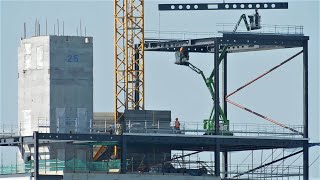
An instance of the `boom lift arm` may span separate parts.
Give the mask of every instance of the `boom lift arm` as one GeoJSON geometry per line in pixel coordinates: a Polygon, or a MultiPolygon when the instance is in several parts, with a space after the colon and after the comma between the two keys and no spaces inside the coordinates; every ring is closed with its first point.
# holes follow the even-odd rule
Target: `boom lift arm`
{"type": "MultiPolygon", "coordinates": [[[[212,100],[214,101],[215,94],[213,88],[214,90],[214,84],[213,79],[206,78],[202,70],[201,70],[197,67],[190,63],[188,63],[188,66],[194,71],[199,74],[200,74],[204,81],[210,93],[212,100]]],[[[221,107],[219,106],[220,117],[223,123],[223,125],[229,125],[229,119],[228,121],[221,107]]],[[[210,121],[210,119],[213,123],[213,119],[214,105],[209,116],[208,121],[210,121]]],[[[211,122],[206,122],[209,123],[211,122]]]]}
{"type": "MultiPolygon", "coordinates": [[[[251,27],[250,27],[245,14],[242,14],[240,17],[240,18],[234,28],[233,32],[236,32],[242,20],[244,21],[247,31],[250,31],[251,29],[251,27]]],[[[219,57],[219,64],[221,63],[224,58],[226,53],[229,46],[224,46],[224,48],[223,48],[219,57]]],[[[214,78],[214,74],[215,70],[214,68],[209,78],[212,78],[210,79],[214,78]]]]}
{"type": "MultiPolygon", "coordinates": [[[[189,59],[189,55],[187,51],[186,53],[187,50],[182,47],[180,50],[180,52],[176,52],[176,56],[177,60],[176,59],[176,64],[188,66],[191,69],[198,74],[200,74],[206,85],[210,93],[213,102],[215,101],[214,84],[213,80],[214,76],[215,69],[213,69],[213,70],[208,78],[206,78],[202,70],[192,64],[188,61],[189,59]]],[[[210,115],[208,119],[204,120],[204,129],[208,130],[207,131],[207,134],[212,134],[213,132],[214,125],[213,114],[215,108],[213,105],[210,115]]],[[[229,128],[228,129],[229,124],[229,121],[226,116],[221,107],[219,105],[219,117],[221,122],[222,120],[222,125],[227,127],[227,131],[229,128]]],[[[251,29],[244,13],[240,17],[240,18],[234,28],[233,32],[236,32],[242,20],[244,21],[247,31],[250,31],[251,29]]],[[[222,51],[219,57],[219,64],[221,63],[225,56],[228,48],[227,44],[222,50],[222,51]]],[[[214,53],[218,53],[220,52],[216,52],[214,53]]]]}

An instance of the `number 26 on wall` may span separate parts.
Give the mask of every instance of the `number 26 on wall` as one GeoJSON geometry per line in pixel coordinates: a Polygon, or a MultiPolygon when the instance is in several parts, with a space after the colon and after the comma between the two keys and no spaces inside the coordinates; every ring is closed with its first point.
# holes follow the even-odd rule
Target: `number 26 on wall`
{"type": "Polygon", "coordinates": [[[66,57],[66,61],[69,62],[79,62],[79,55],[69,55],[66,57]]]}

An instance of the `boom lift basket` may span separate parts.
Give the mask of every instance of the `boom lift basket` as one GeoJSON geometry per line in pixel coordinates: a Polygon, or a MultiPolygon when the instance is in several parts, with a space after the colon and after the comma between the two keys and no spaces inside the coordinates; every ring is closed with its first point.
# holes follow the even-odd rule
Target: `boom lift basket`
{"type": "Polygon", "coordinates": [[[251,31],[252,30],[262,29],[261,28],[261,16],[256,14],[254,15],[250,15],[248,16],[250,24],[251,31]]]}
{"type": "Polygon", "coordinates": [[[182,53],[180,51],[176,51],[175,54],[175,59],[176,57],[175,64],[180,65],[188,65],[189,59],[189,52],[185,51],[182,53]]]}

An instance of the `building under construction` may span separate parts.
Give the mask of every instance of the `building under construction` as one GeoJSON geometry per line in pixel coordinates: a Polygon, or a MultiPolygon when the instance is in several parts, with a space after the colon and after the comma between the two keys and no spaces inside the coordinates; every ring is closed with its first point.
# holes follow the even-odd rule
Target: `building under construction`
{"type": "Polygon", "coordinates": [[[190,179],[200,180],[241,179],[278,179],[296,177],[309,180],[309,153],[308,120],[308,44],[309,36],[304,35],[302,26],[263,26],[258,9],[288,9],[288,2],[255,3],[159,4],[159,11],[235,10],[248,9],[256,10],[255,15],[242,15],[237,23],[232,25],[223,25],[219,36],[211,36],[200,38],[169,39],[165,38],[148,38],[144,33],[144,1],[114,1],[115,11],[114,56],[115,60],[115,93],[114,112],[93,112],[93,38],[84,36],[38,35],[28,38],[22,38],[18,52],[18,115],[19,121],[18,128],[13,132],[3,132],[0,141],[0,146],[17,146],[20,151],[20,158],[14,165],[1,167],[0,174],[4,177],[14,177],[19,176],[37,179],[165,179],[185,180],[190,179]],[[212,111],[208,113],[208,118],[198,123],[181,122],[177,125],[172,119],[170,110],[147,110],[144,103],[144,97],[144,51],[165,52],[175,53],[176,65],[185,67],[198,74],[208,89],[212,104],[212,111]],[[303,118],[297,127],[283,124],[230,100],[231,96],[279,68],[298,56],[303,56],[303,95],[303,118]],[[228,82],[228,54],[270,50],[296,48],[296,53],[289,56],[279,64],[232,92],[227,92],[228,82]],[[267,121],[269,125],[234,124],[228,119],[228,103],[267,121]],[[212,53],[214,64],[212,73],[206,76],[201,69],[192,64],[189,56],[193,53],[212,53]],[[233,163],[230,158],[232,152],[252,152],[252,164],[233,163]],[[254,163],[253,153],[265,150],[270,156],[258,164],[254,163]],[[293,165],[290,159],[302,153],[304,159],[293,165]],[[244,31],[238,28],[242,22],[246,25],[244,31]],[[296,149],[291,153],[285,153],[283,149],[296,149]],[[208,158],[208,153],[213,154],[213,157],[208,158]]]}

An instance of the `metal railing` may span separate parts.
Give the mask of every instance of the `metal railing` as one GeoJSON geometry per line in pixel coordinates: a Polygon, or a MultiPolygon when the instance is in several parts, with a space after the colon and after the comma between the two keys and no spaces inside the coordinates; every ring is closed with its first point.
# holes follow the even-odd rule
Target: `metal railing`
{"type": "MultiPolygon", "coordinates": [[[[272,25],[262,24],[261,27],[261,29],[252,31],[249,32],[252,33],[269,34],[273,34],[292,35],[303,35],[303,26],[289,25],[272,25]]],[[[225,32],[232,33],[233,33],[233,30],[236,24],[230,23],[218,23],[217,26],[218,32],[225,33],[225,32]]],[[[241,26],[237,29],[237,32],[235,33],[248,33],[247,29],[241,26]]]]}
{"type": "Polygon", "coordinates": [[[245,178],[252,179],[275,179],[284,177],[301,176],[302,178],[303,172],[303,167],[301,166],[290,165],[280,164],[282,165],[265,166],[261,168],[254,171],[250,171],[254,168],[260,166],[259,164],[240,164],[242,165],[236,164],[229,164],[228,167],[228,171],[227,173],[229,177],[235,177],[232,179],[241,179],[245,178]]]}
{"type": "MultiPolygon", "coordinates": [[[[290,129],[286,128],[276,125],[272,125],[249,123],[232,123],[227,126],[225,125],[220,125],[220,130],[219,135],[234,136],[265,136],[288,137],[302,137],[303,127],[302,125],[287,125],[290,129]],[[293,128],[296,132],[291,131],[293,128]]],[[[180,122],[180,129],[174,129],[174,122],[167,122],[156,120],[152,120],[134,121],[128,120],[125,127],[124,132],[127,133],[142,133],[177,134],[202,135],[208,132],[204,127],[204,122],[180,122]]],[[[51,123],[46,122],[44,127],[39,124],[34,124],[30,129],[24,129],[25,126],[21,125],[18,126],[13,124],[5,125],[0,125],[0,137],[25,136],[27,135],[31,136],[33,131],[37,131],[41,133],[49,133],[50,129],[48,126],[51,123]],[[30,134],[25,134],[26,130],[30,131],[30,134]]],[[[98,127],[92,124],[90,120],[86,129],[78,128],[75,121],[73,129],[70,124],[65,127],[63,131],[57,130],[55,128],[51,129],[52,133],[78,133],[89,134],[104,133],[115,134],[115,129],[116,129],[114,124],[108,124],[103,127],[98,127]]]]}
{"type": "Polygon", "coordinates": [[[145,39],[148,40],[154,40],[158,41],[165,40],[180,40],[191,39],[206,38],[218,36],[218,34],[217,33],[209,32],[198,32],[180,31],[160,31],[152,30],[149,30],[145,31],[145,39]]]}
{"type": "MultiPolygon", "coordinates": [[[[162,154],[157,154],[158,159],[147,158],[147,159],[142,158],[134,159],[134,156],[128,156],[126,163],[127,171],[132,173],[140,171],[144,169],[142,172],[154,174],[160,173],[163,174],[173,173],[205,175],[214,175],[214,162],[208,159],[205,161],[201,160],[199,154],[196,154],[184,157],[182,153],[171,154],[173,153],[164,153],[162,154]],[[170,163],[170,167],[164,165],[170,163]],[[139,164],[139,166],[134,167],[132,166],[139,164]]],[[[120,160],[96,161],[85,161],[75,158],[70,160],[64,161],[56,159],[39,159],[39,174],[51,174],[49,175],[63,174],[63,172],[99,172],[108,173],[112,172],[119,173],[120,171],[121,164],[120,160]]],[[[242,179],[246,178],[255,179],[274,179],[282,177],[302,176],[303,170],[302,166],[288,165],[281,162],[271,165],[262,167],[253,171],[254,168],[261,166],[261,164],[228,164],[228,172],[221,172],[223,173],[227,173],[229,177],[234,177],[234,179],[242,179]]],[[[0,175],[31,173],[34,171],[34,161],[30,160],[19,164],[17,160],[16,164],[7,165],[0,164],[0,175]]]]}

